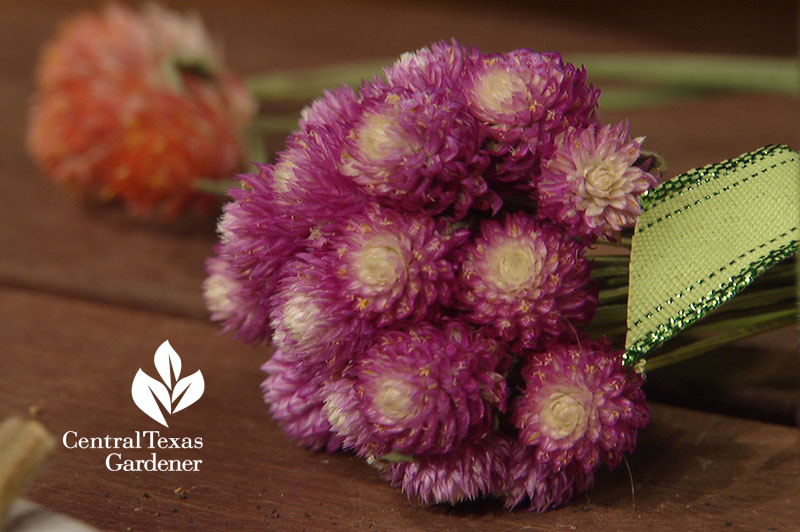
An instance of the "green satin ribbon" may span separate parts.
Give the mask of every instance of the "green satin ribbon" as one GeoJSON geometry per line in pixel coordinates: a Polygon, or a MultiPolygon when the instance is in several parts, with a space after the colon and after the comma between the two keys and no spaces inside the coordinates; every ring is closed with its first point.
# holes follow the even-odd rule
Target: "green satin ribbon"
{"type": "Polygon", "coordinates": [[[800,233],[800,155],[785,145],[771,145],[726,161],[690,171],[667,182],[641,196],[642,212],[635,228],[631,249],[625,364],[635,364],[650,351],[733,296],[771,266],[790,256],[797,250],[800,233]]]}

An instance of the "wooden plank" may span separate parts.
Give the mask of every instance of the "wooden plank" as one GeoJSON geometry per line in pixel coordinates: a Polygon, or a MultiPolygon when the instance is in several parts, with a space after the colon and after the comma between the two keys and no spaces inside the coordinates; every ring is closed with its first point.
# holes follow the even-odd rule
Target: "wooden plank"
{"type": "MultiPolygon", "coordinates": [[[[244,347],[218,335],[215,327],[200,321],[136,311],[23,290],[0,288],[0,392],[0,417],[26,414],[32,405],[39,410],[38,418],[60,439],[70,429],[83,436],[130,436],[137,430],[160,430],[163,436],[202,437],[204,445],[200,450],[164,450],[164,458],[202,458],[200,472],[113,472],[105,469],[106,449],[66,449],[61,444],[25,496],[50,508],[107,530],[280,530],[444,531],[573,530],[796,530],[800,524],[797,496],[800,491],[800,451],[794,429],[653,404],[652,424],[641,433],[640,445],[629,460],[635,488],[635,508],[626,469],[601,474],[595,488],[562,509],[541,515],[522,511],[508,512],[491,503],[425,507],[412,502],[382,481],[373,469],[351,456],[310,453],[289,442],[270,419],[259,394],[260,364],[268,355],[265,349],[244,347]],[[206,394],[194,405],[170,418],[170,428],[162,428],[135,408],[130,396],[131,379],[140,367],[154,375],[152,359],[154,349],[167,337],[183,358],[183,375],[201,368],[206,378],[206,394]]],[[[147,458],[148,451],[130,451],[132,458],[147,458]]]]}
{"type": "Polygon", "coordinates": [[[797,326],[793,325],[741,341],[736,344],[679,364],[649,373],[646,388],[649,397],[670,404],[789,425],[800,424],[800,365],[798,361],[797,326]]]}

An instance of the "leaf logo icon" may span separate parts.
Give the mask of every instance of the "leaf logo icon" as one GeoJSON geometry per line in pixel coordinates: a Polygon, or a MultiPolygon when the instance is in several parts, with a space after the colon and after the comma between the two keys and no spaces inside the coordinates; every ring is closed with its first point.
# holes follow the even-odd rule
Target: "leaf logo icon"
{"type": "Polygon", "coordinates": [[[203,394],[205,385],[203,376],[200,370],[180,380],[181,364],[180,357],[167,340],[160,345],[154,356],[154,365],[162,381],[156,380],[148,375],[140,368],[133,380],[131,391],[132,397],[136,406],[151,418],[164,426],[168,427],[162,408],[169,415],[180,411],[195,403],[203,394]]]}

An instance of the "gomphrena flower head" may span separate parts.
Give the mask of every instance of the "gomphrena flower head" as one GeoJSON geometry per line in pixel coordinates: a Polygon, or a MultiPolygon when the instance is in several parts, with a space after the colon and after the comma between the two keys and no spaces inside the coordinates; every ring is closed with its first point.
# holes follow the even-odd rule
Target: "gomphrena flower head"
{"type": "Polygon", "coordinates": [[[543,165],[542,175],[537,184],[539,215],[566,225],[572,234],[580,236],[611,238],[624,227],[632,227],[641,211],[637,198],[643,192],[657,185],[657,178],[636,165],[644,138],[628,139],[628,125],[624,122],[614,126],[592,126],[585,128],[570,128],[556,139],[556,150],[543,165]]]}
{"type": "MultiPolygon", "coordinates": [[[[635,446],[638,429],[646,425],[649,415],[642,389],[643,377],[629,368],[623,366],[621,352],[612,348],[607,340],[594,341],[585,337],[575,344],[555,343],[536,353],[531,354],[522,372],[526,385],[524,393],[513,405],[512,419],[519,432],[519,442],[536,450],[531,459],[537,463],[545,477],[563,473],[567,479],[593,478],[593,474],[603,462],[614,468],[626,452],[632,451],[635,446]]],[[[528,493],[536,507],[542,506],[536,501],[537,493],[528,493]]]]}
{"type": "Polygon", "coordinates": [[[388,86],[419,90],[424,91],[432,88],[447,89],[454,91],[460,91],[463,76],[469,60],[469,53],[465,48],[453,40],[449,42],[443,40],[413,52],[403,53],[393,65],[384,69],[384,77],[388,86]]]}
{"type": "Polygon", "coordinates": [[[294,223],[277,202],[271,201],[272,194],[267,180],[261,179],[255,174],[245,178],[248,186],[230,192],[237,199],[225,205],[218,226],[220,241],[215,250],[217,257],[206,260],[206,270],[210,277],[205,286],[205,298],[212,312],[212,319],[223,322],[225,332],[235,332],[240,339],[247,342],[258,342],[272,334],[269,325],[271,308],[270,301],[278,286],[278,270],[303,247],[305,233],[301,224],[294,223]],[[234,287],[235,303],[225,312],[216,312],[221,303],[218,289],[234,287]]]}
{"type": "Polygon", "coordinates": [[[590,488],[593,482],[593,472],[587,471],[577,461],[561,468],[553,468],[551,464],[538,459],[538,448],[526,445],[514,440],[511,445],[510,459],[508,463],[509,476],[505,494],[505,506],[512,509],[525,501],[529,502],[531,510],[542,512],[566,503],[575,495],[583,492],[590,488]]]}
{"type": "Polygon", "coordinates": [[[445,213],[456,219],[462,219],[470,207],[498,210],[501,198],[488,188],[482,174],[488,163],[488,157],[481,149],[483,138],[474,119],[468,112],[462,99],[443,89],[431,87],[424,91],[387,87],[375,82],[362,88],[363,111],[346,139],[342,152],[340,169],[379,201],[411,211],[422,210],[435,214],[445,213]],[[364,98],[363,93],[373,94],[364,98]]]}
{"type": "Polygon", "coordinates": [[[584,127],[596,121],[596,109],[599,92],[586,83],[586,71],[564,62],[560,54],[552,52],[540,53],[520,49],[506,54],[484,54],[474,51],[465,76],[464,91],[470,109],[477,118],[489,140],[490,152],[493,156],[493,168],[489,171],[502,181],[517,181],[537,172],[541,159],[552,151],[554,138],[569,127],[584,127]]]}
{"type": "Polygon", "coordinates": [[[362,108],[360,98],[354,89],[347,84],[333,89],[324,91],[323,96],[313,101],[301,111],[299,126],[301,131],[306,132],[321,128],[328,131],[333,135],[341,137],[346,135],[353,123],[359,118],[362,108]]]}
{"type": "Polygon", "coordinates": [[[478,440],[491,430],[497,410],[504,410],[506,397],[505,381],[501,373],[507,365],[504,353],[497,342],[484,338],[459,322],[442,322],[436,327],[424,323],[411,326],[405,330],[383,331],[341,380],[333,384],[326,397],[324,410],[335,431],[344,438],[345,446],[356,450],[361,455],[381,456],[393,452],[410,455],[429,455],[449,452],[467,440],[478,440]]]}
{"type": "Polygon", "coordinates": [[[280,152],[274,164],[262,166],[259,178],[269,182],[269,201],[279,206],[286,223],[296,226],[302,234],[307,234],[314,227],[323,227],[345,216],[361,211],[368,197],[363,190],[337,170],[336,162],[343,137],[327,128],[307,125],[305,130],[292,134],[287,141],[287,148],[280,152]]]}
{"type": "Polygon", "coordinates": [[[333,452],[341,448],[341,438],[332,432],[327,418],[322,411],[323,399],[321,392],[323,385],[330,374],[326,367],[313,363],[298,364],[295,356],[288,356],[279,348],[262,368],[269,376],[262,385],[265,400],[270,406],[270,411],[274,418],[289,437],[296,440],[303,446],[316,450],[323,449],[329,452],[333,452]]]}
{"type": "Polygon", "coordinates": [[[387,475],[393,486],[401,488],[410,498],[415,497],[424,504],[443,503],[453,504],[482,497],[504,496],[512,471],[509,467],[512,456],[513,443],[511,439],[500,432],[496,431],[481,439],[466,442],[456,449],[448,453],[418,458],[411,461],[402,461],[390,464],[387,475]]]}
{"type": "MultiPolygon", "coordinates": [[[[211,313],[211,320],[216,321],[226,321],[241,313],[245,316],[252,316],[254,312],[242,312],[244,302],[241,296],[241,284],[237,275],[230,268],[227,262],[218,256],[214,256],[206,259],[206,272],[208,276],[203,283],[203,294],[208,309],[211,313]]],[[[214,248],[218,252],[219,244],[214,248]]]]}
{"type": "Polygon", "coordinates": [[[280,271],[277,290],[270,304],[272,337],[273,344],[284,351],[286,359],[294,357],[300,364],[315,363],[338,367],[340,362],[349,360],[360,352],[371,337],[372,329],[370,322],[360,318],[350,301],[341,297],[340,281],[335,277],[335,264],[332,255],[308,252],[299,254],[280,271]]]}
{"type": "Polygon", "coordinates": [[[341,282],[340,300],[349,301],[364,318],[383,326],[402,320],[419,320],[428,314],[433,307],[450,303],[455,276],[454,266],[448,255],[468,238],[469,232],[463,229],[455,229],[444,220],[436,220],[423,213],[403,213],[371,205],[361,214],[351,217],[332,229],[328,239],[329,253],[335,260],[332,272],[341,282]]]}
{"type": "Polygon", "coordinates": [[[457,295],[471,323],[490,326],[504,340],[518,343],[523,347],[531,347],[545,339],[557,337],[574,330],[574,324],[588,321],[593,315],[597,305],[596,289],[590,278],[591,265],[583,254],[583,247],[567,238],[558,228],[541,224],[526,213],[507,214],[502,222],[488,219],[482,223],[480,235],[466,251],[460,274],[461,285],[457,295]]]}
{"type": "Polygon", "coordinates": [[[241,163],[240,133],[254,112],[254,104],[240,81],[226,70],[221,54],[209,38],[198,17],[183,17],[152,4],[138,12],[113,3],[98,13],[85,13],[66,23],[42,54],[37,73],[37,92],[33,105],[28,136],[29,149],[42,168],[56,181],[64,184],[80,195],[105,201],[121,200],[137,215],[157,213],[173,218],[187,207],[206,208],[213,204],[212,198],[193,190],[192,183],[198,179],[227,178],[241,163]]]}
{"type": "Polygon", "coordinates": [[[225,321],[226,330],[235,331],[246,341],[260,341],[272,333],[269,325],[270,301],[277,287],[280,269],[298,253],[309,247],[319,246],[324,229],[363,209],[364,196],[354,184],[335,170],[341,138],[326,128],[308,123],[304,129],[292,135],[274,164],[259,164],[256,172],[240,175],[242,186],[229,192],[234,201],[225,206],[219,227],[221,237],[218,253],[229,266],[228,270],[238,277],[242,304],[237,312],[225,321]]]}

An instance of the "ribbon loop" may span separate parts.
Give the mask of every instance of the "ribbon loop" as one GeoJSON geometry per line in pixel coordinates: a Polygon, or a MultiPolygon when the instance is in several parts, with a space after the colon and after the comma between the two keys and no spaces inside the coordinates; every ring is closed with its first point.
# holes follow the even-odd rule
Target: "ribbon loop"
{"type": "Polygon", "coordinates": [[[800,155],[785,145],[771,145],[726,161],[692,170],[669,181],[641,196],[642,209],[634,233],[631,250],[625,363],[635,363],[653,349],[733,296],[771,266],[790,256],[797,250],[800,233],[800,155]]]}

